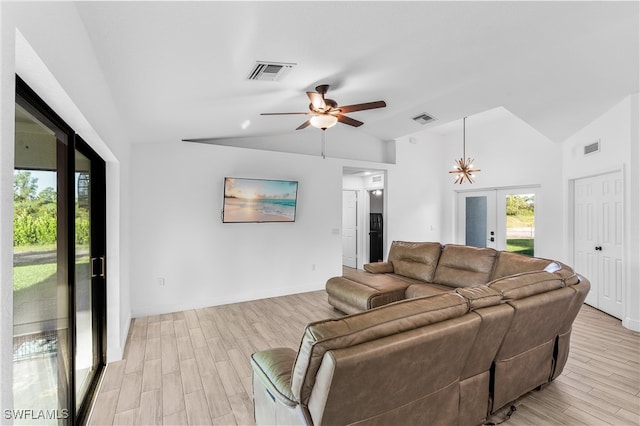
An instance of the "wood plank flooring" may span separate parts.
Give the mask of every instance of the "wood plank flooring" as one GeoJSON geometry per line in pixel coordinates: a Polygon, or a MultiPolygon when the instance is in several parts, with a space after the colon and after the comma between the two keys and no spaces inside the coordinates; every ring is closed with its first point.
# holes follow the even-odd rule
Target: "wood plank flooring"
{"type": "MultiPolygon", "coordinates": [[[[304,327],[308,322],[341,315],[327,304],[325,291],[308,293],[133,319],[123,360],[108,365],[89,422],[93,425],[254,425],[251,384],[252,376],[249,359],[253,352],[272,347],[290,347],[297,350],[304,327]]],[[[640,425],[640,334],[622,328],[620,321],[585,305],[574,324],[570,357],[562,375],[541,391],[533,391],[515,402],[516,410],[505,425],[640,425]]],[[[506,415],[501,411],[490,420],[498,422],[506,415]]]]}

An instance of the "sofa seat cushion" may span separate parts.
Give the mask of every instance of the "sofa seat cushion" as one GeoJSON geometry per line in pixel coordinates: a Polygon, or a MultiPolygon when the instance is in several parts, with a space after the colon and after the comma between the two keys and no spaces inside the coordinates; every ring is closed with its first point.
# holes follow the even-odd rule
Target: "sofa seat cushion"
{"type": "Polygon", "coordinates": [[[329,302],[335,307],[347,313],[361,312],[367,310],[390,303],[401,300],[405,298],[405,289],[411,284],[405,281],[395,278],[391,275],[381,275],[371,274],[360,271],[360,273],[368,275],[367,279],[352,273],[342,277],[335,277],[328,280],[326,284],[326,290],[329,298],[329,302]]]}
{"type": "Polygon", "coordinates": [[[548,266],[554,262],[550,260],[531,257],[505,251],[498,252],[498,254],[492,278],[493,280],[504,277],[524,272],[540,271],[545,270],[548,266]]]}
{"type": "Polygon", "coordinates": [[[432,282],[441,252],[441,245],[437,242],[408,242],[394,241],[389,252],[389,261],[393,266],[393,273],[427,282],[432,282]]]}
{"type": "Polygon", "coordinates": [[[435,274],[434,281],[439,284],[454,287],[468,287],[488,283],[493,270],[497,252],[492,249],[458,245],[452,244],[448,244],[443,248],[435,274]]]}
{"type": "Polygon", "coordinates": [[[411,284],[405,291],[405,298],[409,299],[412,298],[425,297],[450,292],[454,290],[450,287],[433,283],[417,283],[415,284],[411,284]]]}
{"type": "Polygon", "coordinates": [[[557,274],[544,271],[538,271],[534,272],[526,272],[495,280],[489,283],[488,287],[502,294],[503,300],[511,300],[520,299],[538,294],[547,292],[564,287],[565,285],[564,281],[557,274]]]}
{"type": "Polygon", "coordinates": [[[429,325],[465,315],[468,311],[466,300],[458,294],[447,293],[429,297],[405,300],[364,312],[337,319],[324,320],[307,325],[299,349],[292,375],[292,393],[296,399],[306,405],[315,382],[316,373],[327,350],[342,349],[429,325]]]}

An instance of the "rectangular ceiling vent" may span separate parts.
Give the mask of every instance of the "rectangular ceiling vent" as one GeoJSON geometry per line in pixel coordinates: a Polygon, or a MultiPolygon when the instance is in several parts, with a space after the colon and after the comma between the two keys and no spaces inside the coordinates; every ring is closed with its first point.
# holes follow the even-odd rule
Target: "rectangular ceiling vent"
{"type": "Polygon", "coordinates": [[[251,80],[268,81],[279,81],[297,64],[293,63],[284,63],[274,62],[258,61],[248,75],[247,79],[251,80]]]}
{"type": "Polygon", "coordinates": [[[423,113],[415,117],[413,117],[413,120],[422,125],[424,125],[431,122],[436,120],[437,119],[431,116],[426,113],[423,113]]]}
{"type": "Polygon", "coordinates": [[[598,140],[590,144],[584,146],[584,155],[595,153],[600,151],[600,140],[598,140]]]}

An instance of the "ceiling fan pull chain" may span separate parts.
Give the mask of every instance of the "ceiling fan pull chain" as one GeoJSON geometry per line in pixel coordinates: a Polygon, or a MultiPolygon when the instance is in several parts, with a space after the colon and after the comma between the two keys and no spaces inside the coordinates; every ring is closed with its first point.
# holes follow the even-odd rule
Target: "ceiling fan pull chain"
{"type": "Polygon", "coordinates": [[[321,141],[321,154],[323,159],[325,159],[325,129],[322,129],[321,136],[322,134],[321,141]]]}

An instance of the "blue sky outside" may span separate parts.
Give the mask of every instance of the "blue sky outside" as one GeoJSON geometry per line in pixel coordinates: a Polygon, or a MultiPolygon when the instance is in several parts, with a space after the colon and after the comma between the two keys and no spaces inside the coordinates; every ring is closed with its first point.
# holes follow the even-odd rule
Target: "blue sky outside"
{"type": "Polygon", "coordinates": [[[231,178],[226,178],[225,187],[225,197],[232,197],[244,199],[296,199],[297,182],[291,181],[251,179],[231,178]]]}

